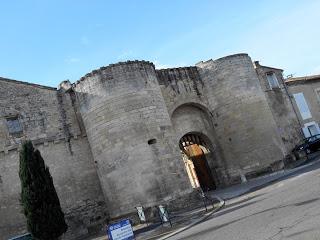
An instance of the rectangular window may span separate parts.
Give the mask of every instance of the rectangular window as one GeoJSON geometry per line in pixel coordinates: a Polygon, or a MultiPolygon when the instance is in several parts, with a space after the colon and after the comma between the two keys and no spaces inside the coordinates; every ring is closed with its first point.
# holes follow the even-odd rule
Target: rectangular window
{"type": "Polygon", "coordinates": [[[308,126],[308,131],[309,131],[311,136],[313,136],[319,134],[318,130],[316,125],[310,125],[312,126],[308,126]]]}
{"type": "Polygon", "coordinates": [[[275,74],[276,73],[270,72],[266,74],[269,85],[271,89],[275,88],[279,88],[280,87],[279,84],[278,80],[275,74]]]}
{"type": "Polygon", "coordinates": [[[19,120],[17,116],[15,117],[11,117],[6,119],[8,130],[10,134],[16,136],[20,136],[23,132],[23,130],[19,120]]]}
{"type": "Polygon", "coordinates": [[[304,124],[304,127],[302,128],[304,135],[306,138],[309,137],[314,136],[320,134],[320,130],[319,125],[315,122],[311,122],[304,124]]]}
{"type": "Polygon", "coordinates": [[[316,89],[315,90],[317,97],[317,98],[320,104],[320,89],[318,88],[316,89]]]}
{"type": "Polygon", "coordinates": [[[295,93],[297,94],[293,94],[294,98],[300,112],[302,119],[304,120],[312,117],[312,116],[309,109],[308,105],[304,97],[303,93],[295,93]]]}

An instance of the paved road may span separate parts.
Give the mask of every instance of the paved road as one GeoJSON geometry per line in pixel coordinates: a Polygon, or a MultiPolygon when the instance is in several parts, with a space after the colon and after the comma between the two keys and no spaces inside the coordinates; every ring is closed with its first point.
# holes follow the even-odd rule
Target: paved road
{"type": "Polygon", "coordinates": [[[320,162],[315,165],[308,167],[281,181],[262,189],[226,202],[226,207],[207,220],[181,233],[168,239],[175,240],[181,239],[188,240],[193,240],[197,239],[202,240],[255,240],[259,239],[268,240],[291,239],[316,240],[320,239],[320,162]]]}

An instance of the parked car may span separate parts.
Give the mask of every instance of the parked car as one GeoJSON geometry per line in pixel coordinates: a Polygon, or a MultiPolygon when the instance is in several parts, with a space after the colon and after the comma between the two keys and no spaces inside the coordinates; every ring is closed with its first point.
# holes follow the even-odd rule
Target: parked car
{"type": "Polygon", "coordinates": [[[298,153],[304,152],[308,154],[320,150],[320,134],[318,134],[305,139],[304,140],[302,144],[296,146],[292,151],[296,156],[300,154],[298,153]]]}

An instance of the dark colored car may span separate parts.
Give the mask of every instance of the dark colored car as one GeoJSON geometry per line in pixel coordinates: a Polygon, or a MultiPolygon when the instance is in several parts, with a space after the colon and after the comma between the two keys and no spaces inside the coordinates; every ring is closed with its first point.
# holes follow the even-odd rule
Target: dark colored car
{"type": "Polygon", "coordinates": [[[299,154],[299,152],[305,152],[309,154],[310,153],[320,150],[320,134],[318,134],[305,139],[304,140],[302,144],[296,146],[292,151],[295,155],[299,154]]]}

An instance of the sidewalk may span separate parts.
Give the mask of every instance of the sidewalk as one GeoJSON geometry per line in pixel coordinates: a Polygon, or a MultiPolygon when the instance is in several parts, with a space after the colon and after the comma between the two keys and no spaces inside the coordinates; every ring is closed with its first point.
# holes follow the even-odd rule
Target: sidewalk
{"type": "Polygon", "coordinates": [[[178,214],[173,213],[172,222],[172,228],[168,223],[155,229],[153,231],[141,233],[136,235],[136,240],[156,240],[154,239],[162,240],[166,239],[195,225],[202,221],[203,221],[214,213],[221,209],[224,205],[224,201],[222,200],[213,207],[208,205],[208,211],[205,210],[205,208],[200,208],[187,212],[181,212],[178,214]]]}
{"type": "MultiPolygon", "coordinates": [[[[224,206],[226,200],[238,197],[247,193],[255,191],[276,182],[297,174],[299,174],[303,171],[308,171],[314,165],[320,163],[320,156],[318,156],[307,162],[306,161],[302,162],[296,168],[282,170],[277,172],[250,180],[244,183],[232,186],[224,189],[208,192],[206,195],[211,198],[219,199],[220,202],[213,207],[215,208],[209,207],[208,212],[206,212],[204,207],[195,209],[190,211],[176,212],[171,214],[172,226],[171,228],[168,222],[163,226],[159,223],[152,224],[148,226],[146,225],[142,225],[134,226],[135,238],[137,240],[156,240],[154,239],[162,240],[166,239],[195,225],[205,220],[218,211],[224,206]]],[[[89,240],[104,240],[108,239],[104,236],[97,238],[92,238],[89,240]]]]}
{"type": "MultiPolygon", "coordinates": [[[[216,211],[221,209],[224,205],[224,200],[226,200],[238,197],[247,193],[252,192],[267,186],[273,183],[295,175],[297,174],[301,174],[301,171],[309,171],[312,166],[320,163],[320,156],[315,156],[309,159],[311,160],[298,162],[295,168],[282,170],[277,172],[250,180],[245,183],[240,184],[223,189],[210,192],[205,194],[211,198],[216,198],[223,199],[223,206],[216,211]]],[[[163,240],[168,238],[197,224],[205,220],[215,213],[208,213],[205,217],[196,221],[195,219],[194,224],[187,225],[189,224],[186,222],[181,222],[180,225],[186,227],[177,227],[178,229],[176,230],[165,232],[165,229],[163,229],[163,237],[158,236],[153,238],[144,238],[144,236],[140,236],[143,238],[136,237],[139,239],[153,240],[154,239],[163,240]]]]}
{"type": "Polygon", "coordinates": [[[316,164],[320,162],[320,155],[311,160],[303,162],[297,167],[291,169],[287,169],[272,173],[264,176],[249,180],[247,182],[229,187],[219,190],[212,191],[206,194],[213,198],[218,196],[223,199],[226,200],[237,197],[250,192],[255,191],[269,185],[274,182],[279,181],[287,177],[291,176],[295,174],[299,171],[308,167],[316,164]]]}
{"type": "MultiPolygon", "coordinates": [[[[170,214],[170,218],[172,223],[172,228],[168,222],[162,225],[160,223],[155,223],[147,225],[148,224],[141,224],[133,227],[134,232],[136,240],[148,240],[161,239],[165,239],[182,231],[204,220],[224,206],[224,202],[221,198],[221,201],[214,204],[214,208],[213,205],[207,206],[207,212],[204,207],[197,208],[190,211],[186,211],[174,212],[170,214]]],[[[100,236],[102,237],[90,238],[90,240],[107,240],[107,236],[100,236]]]]}

